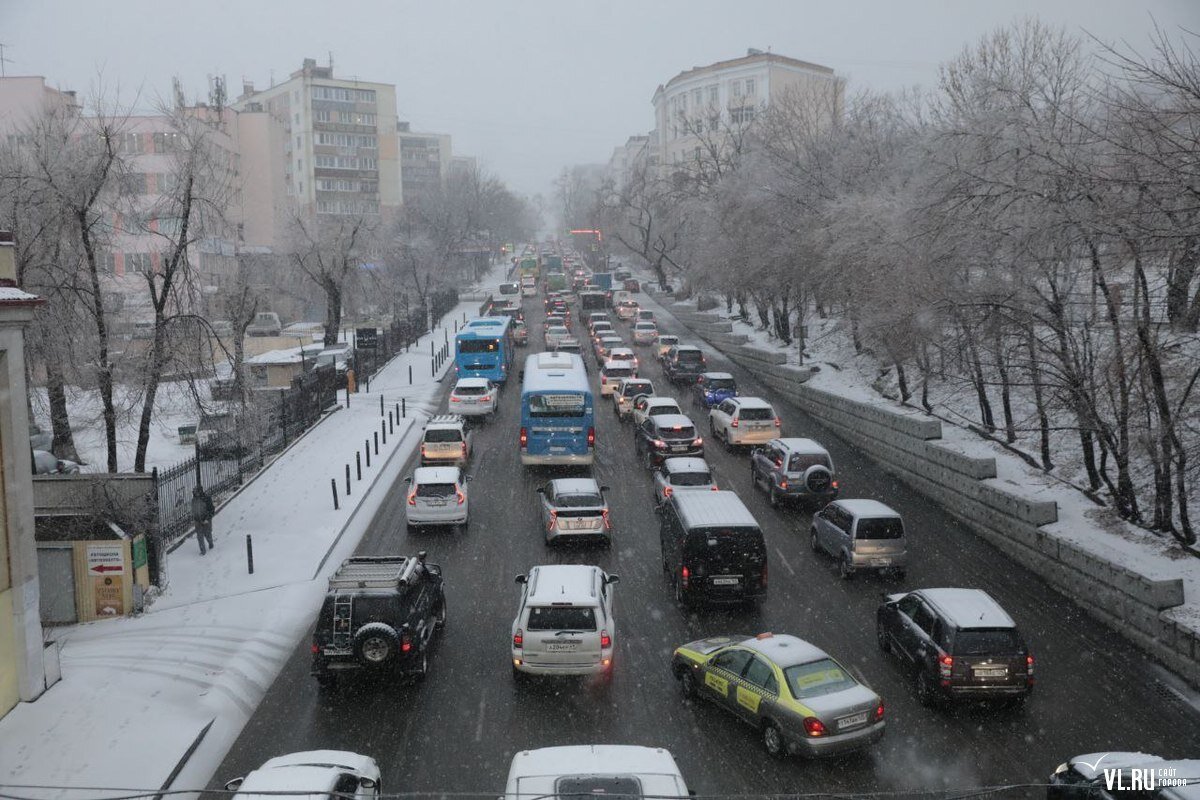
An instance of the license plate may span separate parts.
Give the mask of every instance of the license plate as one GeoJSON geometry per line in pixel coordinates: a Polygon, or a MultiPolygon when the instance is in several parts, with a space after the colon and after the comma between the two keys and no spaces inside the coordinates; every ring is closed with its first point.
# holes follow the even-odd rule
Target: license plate
{"type": "Polygon", "coordinates": [[[462,402],[465,404],[476,404],[478,401],[475,399],[467,397],[468,398],[462,398],[462,402]]]}
{"type": "Polygon", "coordinates": [[[997,669],[974,669],[973,672],[974,676],[980,678],[1001,678],[1006,677],[1008,672],[1006,668],[999,668],[997,669]]]}
{"type": "Polygon", "coordinates": [[[566,519],[561,522],[563,522],[565,529],[573,530],[590,528],[595,527],[595,522],[587,519],[566,519]]]}
{"type": "Polygon", "coordinates": [[[567,447],[563,446],[552,446],[549,448],[551,453],[561,453],[566,452],[567,447]]]}
{"type": "Polygon", "coordinates": [[[551,643],[546,645],[547,652],[572,652],[576,650],[578,645],[577,643],[551,643]]]}
{"type": "Polygon", "coordinates": [[[446,500],[440,499],[431,499],[425,501],[425,505],[432,507],[442,507],[446,505],[446,500]]]}
{"type": "Polygon", "coordinates": [[[669,449],[673,452],[684,452],[688,449],[688,445],[672,445],[669,449]]]}
{"type": "Polygon", "coordinates": [[[736,585],[740,583],[740,578],[736,577],[716,577],[712,578],[712,585],[736,585]]]}
{"type": "Polygon", "coordinates": [[[868,717],[868,712],[865,711],[837,720],[837,725],[839,729],[844,729],[860,725],[866,722],[868,717]]]}
{"type": "Polygon", "coordinates": [[[872,558],[871,561],[871,565],[877,567],[883,567],[887,566],[891,563],[890,559],[884,558],[872,558]]]}

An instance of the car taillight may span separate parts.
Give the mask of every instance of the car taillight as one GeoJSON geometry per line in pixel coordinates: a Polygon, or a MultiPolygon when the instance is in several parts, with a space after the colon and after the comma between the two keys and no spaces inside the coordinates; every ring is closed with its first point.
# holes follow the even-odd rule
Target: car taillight
{"type": "Polygon", "coordinates": [[[611,529],[610,514],[609,509],[602,509],[602,518],[605,529],[611,529]]]}
{"type": "Polygon", "coordinates": [[[703,378],[702,377],[698,377],[697,379],[697,383],[700,384],[704,383],[703,382],[703,378]]]}
{"type": "Polygon", "coordinates": [[[427,449],[426,447],[423,443],[421,447],[421,453],[423,457],[427,454],[427,449]]]}
{"type": "Polygon", "coordinates": [[[552,530],[556,527],[558,514],[556,510],[551,510],[550,514],[550,518],[548,522],[548,530],[552,530]]]}
{"type": "Polygon", "coordinates": [[[739,419],[735,418],[731,420],[730,427],[735,428],[739,427],[739,419]]]}
{"type": "Polygon", "coordinates": [[[880,701],[875,710],[874,717],[875,721],[877,722],[883,719],[884,715],[884,705],[882,701],[880,701]]]}
{"type": "Polygon", "coordinates": [[[450,400],[450,402],[454,403],[458,403],[462,401],[461,400],[458,396],[451,395],[450,400]]]}
{"type": "Polygon", "coordinates": [[[788,484],[786,479],[782,480],[781,479],[779,486],[781,490],[785,490],[788,488],[788,484]]]}
{"type": "Polygon", "coordinates": [[[703,437],[696,437],[692,442],[692,447],[699,447],[703,445],[703,437]]]}
{"type": "Polygon", "coordinates": [[[519,434],[519,443],[521,448],[524,449],[527,447],[528,441],[528,435],[526,427],[521,427],[519,434]]]}
{"type": "Polygon", "coordinates": [[[519,629],[513,634],[512,644],[513,649],[519,649],[523,648],[523,634],[521,629],[519,629]]]}
{"type": "Polygon", "coordinates": [[[314,655],[318,654],[320,649],[317,643],[315,641],[311,646],[311,653],[314,655]]]}
{"type": "Polygon", "coordinates": [[[939,658],[939,675],[944,681],[949,679],[951,677],[953,668],[953,656],[945,655],[939,658]]]}
{"type": "Polygon", "coordinates": [[[688,568],[685,565],[681,570],[681,584],[684,588],[688,588],[689,584],[690,573],[688,568]]]}
{"type": "Polygon", "coordinates": [[[832,488],[836,489],[840,487],[839,486],[838,481],[834,480],[831,483],[832,488]]]}
{"type": "Polygon", "coordinates": [[[1027,655],[1026,660],[1026,673],[1028,682],[1032,682],[1034,673],[1034,657],[1031,655],[1027,655]]]}
{"type": "Polygon", "coordinates": [[[464,493],[461,488],[456,488],[457,505],[463,505],[465,501],[466,497],[465,493],[464,493]]]}
{"type": "Polygon", "coordinates": [[[666,442],[660,439],[655,439],[652,443],[654,447],[660,449],[666,447],[666,442]]]}
{"type": "Polygon", "coordinates": [[[711,491],[719,491],[719,487],[715,484],[712,484],[710,488],[711,491]]]}
{"type": "Polygon", "coordinates": [[[594,427],[589,427],[587,437],[587,443],[590,448],[595,445],[596,438],[595,429],[594,427]]]}
{"type": "Polygon", "coordinates": [[[602,375],[602,384],[607,384],[608,380],[608,378],[606,375],[602,375]]]}
{"type": "Polygon", "coordinates": [[[809,736],[814,737],[822,736],[826,733],[826,729],[823,723],[818,719],[814,717],[806,717],[803,721],[803,725],[806,732],[809,736]]]}
{"type": "Polygon", "coordinates": [[[776,417],[774,421],[775,427],[780,429],[781,425],[781,418],[777,417],[776,417]]]}
{"type": "Polygon", "coordinates": [[[408,496],[407,501],[410,506],[416,506],[416,490],[413,490],[408,496]]]}
{"type": "Polygon", "coordinates": [[[490,395],[486,395],[481,398],[481,402],[487,402],[491,401],[492,397],[490,395]]]}
{"type": "Polygon", "coordinates": [[[412,642],[411,635],[406,632],[402,635],[400,649],[404,654],[412,650],[412,642]]]}
{"type": "Polygon", "coordinates": [[[602,630],[600,639],[601,647],[606,649],[612,647],[612,641],[610,636],[606,630],[602,630]]]}

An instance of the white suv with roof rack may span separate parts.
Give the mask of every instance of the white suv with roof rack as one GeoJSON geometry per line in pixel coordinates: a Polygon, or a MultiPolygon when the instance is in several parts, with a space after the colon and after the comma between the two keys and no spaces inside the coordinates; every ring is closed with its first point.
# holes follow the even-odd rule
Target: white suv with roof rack
{"type": "Polygon", "coordinates": [[[452,465],[464,467],[470,457],[471,443],[471,436],[462,416],[448,414],[431,417],[424,428],[420,450],[421,465],[452,465]]]}
{"type": "Polygon", "coordinates": [[[378,797],[382,791],[379,767],[373,758],[348,751],[319,750],[299,752],[275,757],[247,775],[225,782],[226,792],[235,792],[234,798],[262,797],[270,794],[283,795],[295,794],[299,788],[314,796],[353,798],[357,800],[378,797]]]}
{"type": "Polygon", "coordinates": [[[689,797],[689,791],[672,754],[665,749],[624,745],[579,745],[550,747],[518,752],[513,758],[508,776],[504,800],[529,800],[536,797],[556,798],[579,797],[618,797],[628,800],[640,798],[685,799],[689,797]]]}
{"type": "Polygon", "coordinates": [[[616,630],[613,608],[612,586],[620,579],[595,566],[575,565],[544,565],[533,567],[527,575],[518,575],[515,581],[523,587],[517,615],[512,624],[511,654],[514,680],[529,674],[544,675],[608,676],[611,670],[616,630]]]}
{"type": "Polygon", "coordinates": [[[781,422],[771,404],[762,398],[754,397],[733,397],[723,401],[710,410],[709,417],[710,432],[713,438],[723,440],[727,449],[742,445],[755,445],[767,443],[778,436],[781,422]]]}

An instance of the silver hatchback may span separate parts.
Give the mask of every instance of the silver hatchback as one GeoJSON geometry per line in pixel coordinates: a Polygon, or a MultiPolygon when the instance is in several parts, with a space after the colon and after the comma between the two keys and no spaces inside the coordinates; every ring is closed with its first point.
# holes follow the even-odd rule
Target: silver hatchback
{"type": "Polygon", "coordinates": [[[839,573],[844,580],[863,570],[887,571],[901,579],[905,575],[908,556],[904,526],[900,515],[889,507],[877,501],[861,499],[845,499],[832,502],[814,516],[809,536],[813,551],[822,551],[838,559],[839,573]]]}
{"type": "Polygon", "coordinates": [[[592,478],[553,479],[538,489],[540,517],[545,540],[547,544],[566,539],[600,539],[605,546],[611,545],[612,529],[609,507],[604,495],[608,488],[600,486],[592,478]]]}

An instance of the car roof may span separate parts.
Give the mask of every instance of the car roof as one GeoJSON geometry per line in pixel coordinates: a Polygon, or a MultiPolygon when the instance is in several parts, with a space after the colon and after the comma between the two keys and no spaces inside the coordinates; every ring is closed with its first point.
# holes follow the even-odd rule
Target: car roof
{"type": "Polygon", "coordinates": [[[329,796],[342,772],[340,768],[325,766],[279,765],[269,769],[265,766],[248,774],[239,787],[235,797],[245,797],[264,792],[271,793],[286,793],[289,797],[308,798],[314,799],[329,796]]]}
{"type": "Polygon", "coordinates": [[[565,603],[592,604],[597,600],[593,592],[593,585],[599,567],[587,565],[558,565],[542,565],[531,568],[529,581],[530,587],[527,603],[565,603]]]}
{"type": "Polygon", "coordinates": [[[508,791],[517,793],[520,798],[535,796],[555,796],[557,778],[572,776],[637,776],[644,796],[675,797],[687,797],[688,790],[673,756],[666,749],[627,745],[575,745],[549,747],[518,752],[513,756],[508,777],[508,791]]]}
{"type": "Polygon", "coordinates": [[[461,416],[454,414],[441,414],[430,418],[425,425],[425,429],[438,428],[461,428],[465,425],[461,416]]]}
{"type": "Polygon", "coordinates": [[[694,492],[675,492],[671,499],[685,527],[718,527],[722,526],[743,527],[758,527],[758,523],[737,494],[731,490],[694,492]]]}
{"type": "Polygon", "coordinates": [[[630,376],[620,379],[620,385],[624,386],[631,385],[637,386],[638,385],[653,385],[651,380],[647,378],[630,376]]]}
{"type": "Polygon", "coordinates": [[[616,359],[610,358],[605,360],[603,367],[604,370],[614,369],[633,369],[633,364],[631,360],[627,359],[616,359]]]}
{"type": "Polygon", "coordinates": [[[787,438],[780,438],[772,440],[770,444],[777,444],[782,446],[792,452],[810,454],[820,454],[829,455],[829,451],[823,446],[811,438],[789,437],[787,438]]]}
{"type": "Polygon", "coordinates": [[[763,638],[753,637],[741,642],[742,646],[760,653],[780,667],[787,667],[827,658],[828,654],[816,646],[796,636],[787,634],[759,634],[763,638]]]}
{"type": "Polygon", "coordinates": [[[1008,628],[1015,627],[1015,622],[990,595],[980,589],[946,588],[919,589],[920,594],[940,611],[951,622],[960,629],[983,628],[1008,628]]]}
{"type": "Polygon", "coordinates": [[[700,347],[693,345],[676,345],[675,349],[677,352],[692,351],[700,351],[700,347]]]}
{"type": "Polygon", "coordinates": [[[299,765],[333,766],[361,772],[372,770],[376,765],[372,757],[348,751],[332,750],[313,750],[293,753],[275,757],[265,762],[260,769],[299,765]]]}
{"type": "Polygon", "coordinates": [[[456,384],[456,387],[463,387],[486,388],[490,382],[487,378],[471,377],[465,377],[459,379],[456,384]]]}
{"type": "Polygon", "coordinates": [[[448,466],[430,466],[426,467],[418,467],[413,471],[413,484],[450,483],[457,482],[460,478],[460,471],[458,467],[448,466]]]}
{"type": "Polygon", "coordinates": [[[1116,768],[1136,766],[1143,764],[1159,763],[1165,760],[1159,756],[1138,752],[1103,752],[1077,755],[1068,761],[1079,774],[1089,779],[1099,776],[1104,768],[1116,768]]]}
{"type": "Polygon", "coordinates": [[[679,406],[678,402],[674,397],[660,396],[647,397],[647,402],[646,407],[648,408],[655,405],[660,405],[664,406],[669,404],[678,408],[679,406]]]}
{"type": "Polygon", "coordinates": [[[710,468],[706,461],[702,458],[688,457],[671,457],[664,460],[662,465],[664,470],[670,473],[711,472],[710,468]]]}
{"type": "Polygon", "coordinates": [[[741,396],[732,398],[726,402],[734,403],[743,408],[761,408],[772,409],[771,404],[763,398],[750,396],[741,396]]]}
{"type": "Polygon", "coordinates": [[[664,414],[653,417],[654,423],[659,427],[688,426],[694,427],[693,421],[687,416],[683,414],[664,414]]]}
{"type": "Polygon", "coordinates": [[[551,480],[550,483],[556,494],[599,494],[599,487],[597,482],[591,478],[564,478],[551,480]]]}
{"type": "Polygon", "coordinates": [[[834,502],[857,518],[899,518],[900,514],[881,502],[870,499],[840,499],[834,502]]]}
{"type": "Polygon", "coordinates": [[[706,372],[701,375],[707,379],[727,379],[732,380],[733,378],[732,374],[727,372],[706,372]]]}
{"type": "Polygon", "coordinates": [[[673,339],[678,341],[679,337],[678,335],[670,334],[660,334],[659,339],[673,339]]]}

